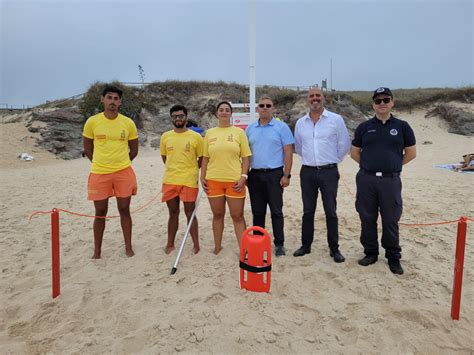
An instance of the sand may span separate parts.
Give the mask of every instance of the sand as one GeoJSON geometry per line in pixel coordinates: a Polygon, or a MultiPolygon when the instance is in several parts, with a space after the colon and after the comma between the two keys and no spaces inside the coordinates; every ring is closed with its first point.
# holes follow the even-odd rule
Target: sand
{"type": "MultiPolygon", "coordinates": [[[[53,300],[51,296],[51,262],[50,219],[48,215],[35,217],[30,224],[27,218],[32,211],[60,208],[92,215],[94,206],[86,199],[86,183],[90,163],[85,159],[62,161],[34,146],[33,140],[19,141],[28,133],[21,122],[1,125],[1,235],[0,288],[1,292],[0,353],[54,353],[69,354],[100,353],[283,353],[472,353],[474,321],[473,222],[468,225],[463,289],[460,321],[451,320],[450,314],[456,235],[456,224],[420,228],[400,227],[404,275],[396,276],[390,272],[382,253],[377,264],[364,268],[356,263],[363,254],[359,241],[360,223],[354,205],[356,164],[348,156],[340,166],[341,178],[338,201],[341,252],[346,256],[346,263],[337,264],[329,257],[322,207],[318,200],[315,238],[311,254],[296,259],[290,254],[300,246],[302,207],[299,184],[300,160],[295,156],[292,181],[284,194],[284,207],[287,256],[274,259],[270,294],[252,293],[239,288],[238,249],[228,215],[224,233],[224,250],[217,256],[212,255],[213,244],[210,207],[204,197],[197,212],[202,251],[193,256],[190,237],[185,248],[176,275],[169,276],[178,250],[167,256],[163,251],[166,241],[167,207],[157,200],[144,210],[134,215],[133,239],[136,257],[125,257],[119,219],[110,220],[107,224],[101,260],[92,260],[92,220],[61,213],[61,295],[53,300]],[[17,155],[26,150],[36,158],[31,162],[18,161],[17,155]]],[[[425,110],[399,114],[411,123],[417,136],[418,157],[403,169],[404,213],[401,220],[406,223],[425,223],[454,220],[462,216],[474,217],[472,190],[474,176],[433,168],[434,164],[459,162],[462,155],[474,150],[473,138],[450,134],[439,118],[424,118],[425,110]]],[[[133,199],[132,208],[142,206],[159,193],[163,167],[158,151],[142,149],[134,164],[139,183],[139,194],[133,199]]],[[[186,225],[182,213],[177,245],[181,243],[186,225]]],[[[248,198],[245,210],[247,222],[252,222],[248,198]]],[[[111,200],[109,214],[116,214],[115,201],[111,200]]]]}

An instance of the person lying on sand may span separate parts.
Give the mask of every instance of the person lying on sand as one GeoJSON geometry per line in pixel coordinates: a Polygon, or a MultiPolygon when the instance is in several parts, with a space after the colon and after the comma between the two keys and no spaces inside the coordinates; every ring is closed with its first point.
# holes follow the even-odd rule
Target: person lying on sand
{"type": "Polygon", "coordinates": [[[461,165],[456,167],[455,170],[458,171],[474,171],[474,154],[465,154],[467,155],[463,155],[463,162],[461,162],[461,165]]]}

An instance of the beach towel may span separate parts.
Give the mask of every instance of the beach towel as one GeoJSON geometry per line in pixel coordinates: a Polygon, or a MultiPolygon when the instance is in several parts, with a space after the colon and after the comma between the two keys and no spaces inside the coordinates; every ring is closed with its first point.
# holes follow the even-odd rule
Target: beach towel
{"type": "Polygon", "coordinates": [[[474,171],[458,171],[455,169],[461,166],[461,164],[453,163],[455,164],[444,164],[434,165],[435,168],[447,169],[452,171],[461,173],[466,174],[474,174],[474,171]]]}

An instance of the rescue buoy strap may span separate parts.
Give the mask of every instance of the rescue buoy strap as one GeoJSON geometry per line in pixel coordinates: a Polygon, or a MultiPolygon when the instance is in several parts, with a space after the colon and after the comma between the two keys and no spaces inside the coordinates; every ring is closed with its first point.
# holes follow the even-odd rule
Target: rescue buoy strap
{"type": "Polygon", "coordinates": [[[255,273],[267,272],[271,271],[271,265],[270,265],[259,267],[252,266],[240,261],[240,265],[239,263],[240,268],[250,272],[255,273]]]}

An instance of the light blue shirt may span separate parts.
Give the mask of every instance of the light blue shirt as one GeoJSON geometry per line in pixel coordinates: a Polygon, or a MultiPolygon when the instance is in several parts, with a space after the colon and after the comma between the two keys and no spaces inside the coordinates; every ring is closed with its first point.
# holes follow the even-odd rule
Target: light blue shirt
{"type": "Polygon", "coordinates": [[[300,118],[295,125],[295,150],[301,157],[301,161],[303,165],[318,166],[341,162],[349,151],[351,143],[348,132],[343,119],[340,115],[324,109],[319,120],[315,123],[308,114],[300,118]]]}
{"type": "Polygon", "coordinates": [[[252,153],[250,163],[250,167],[254,169],[270,169],[280,167],[284,165],[284,146],[294,144],[295,141],[291,132],[287,124],[273,118],[267,125],[261,125],[259,121],[254,122],[247,127],[246,132],[252,153]]]}

